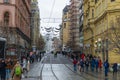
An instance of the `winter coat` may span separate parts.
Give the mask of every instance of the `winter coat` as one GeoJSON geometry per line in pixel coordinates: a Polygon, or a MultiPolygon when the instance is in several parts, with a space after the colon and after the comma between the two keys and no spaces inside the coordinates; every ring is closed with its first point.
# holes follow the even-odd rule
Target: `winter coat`
{"type": "Polygon", "coordinates": [[[102,68],[102,61],[100,59],[99,62],[98,67],[101,68],[102,68]]]}
{"type": "Polygon", "coordinates": [[[99,66],[99,63],[97,59],[95,62],[96,68],[100,67],[99,66]]]}
{"type": "Polygon", "coordinates": [[[113,72],[117,72],[117,63],[114,63],[112,69],[113,67],[113,72]]]}

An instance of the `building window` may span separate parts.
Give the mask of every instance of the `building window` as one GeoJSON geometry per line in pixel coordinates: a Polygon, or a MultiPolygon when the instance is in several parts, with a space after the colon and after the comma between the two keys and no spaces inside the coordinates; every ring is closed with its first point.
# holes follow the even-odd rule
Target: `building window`
{"type": "Polygon", "coordinates": [[[99,0],[95,0],[95,5],[98,1],[99,0]]]}
{"type": "Polygon", "coordinates": [[[111,2],[114,2],[116,0],[111,0],[111,2]]]}
{"type": "Polygon", "coordinates": [[[92,18],[94,18],[94,9],[92,9],[92,18]]]}
{"type": "Polygon", "coordinates": [[[64,28],[66,28],[66,23],[64,23],[64,28]]]}
{"type": "Polygon", "coordinates": [[[9,12],[5,12],[4,15],[4,23],[5,25],[9,25],[9,12]]]}
{"type": "Polygon", "coordinates": [[[4,3],[9,3],[9,0],[4,0],[4,3]]]}

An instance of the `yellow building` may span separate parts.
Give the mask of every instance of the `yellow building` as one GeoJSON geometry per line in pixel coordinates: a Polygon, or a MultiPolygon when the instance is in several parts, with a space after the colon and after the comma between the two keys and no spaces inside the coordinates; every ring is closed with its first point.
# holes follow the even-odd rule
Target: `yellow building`
{"type": "Polygon", "coordinates": [[[110,46],[109,34],[110,36],[109,31],[110,27],[111,29],[111,23],[115,22],[117,21],[115,21],[118,16],[120,16],[120,0],[84,0],[84,47],[85,53],[89,54],[91,53],[95,55],[99,56],[104,60],[108,59],[110,63],[119,62],[120,64],[120,54],[119,54],[112,52],[112,50],[111,45],[113,45],[112,43],[110,46]]]}
{"type": "Polygon", "coordinates": [[[70,34],[69,30],[70,26],[69,28],[70,21],[69,18],[70,20],[69,15],[70,17],[69,10],[69,5],[65,6],[65,8],[63,10],[62,23],[62,39],[63,47],[66,46],[70,38],[70,35],[69,32],[70,34]]]}

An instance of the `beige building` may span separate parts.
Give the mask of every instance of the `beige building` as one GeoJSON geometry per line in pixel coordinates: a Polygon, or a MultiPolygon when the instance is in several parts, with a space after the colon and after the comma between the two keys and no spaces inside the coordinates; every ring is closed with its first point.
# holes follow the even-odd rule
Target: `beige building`
{"type": "Polygon", "coordinates": [[[89,54],[93,54],[96,55],[101,56],[102,60],[104,60],[108,59],[110,63],[117,62],[119,62],[120,64],[120,54],[119,54],[112,52],[113,48],[111,48],[111,45],[115,45],[109,42],[111,42],[109,38],[109,35],[112,35],[107,33],[109,33],[109,29],[111,28],[111,23],[113,22],[117,22],[115,21],[118,16],[120,16],[120,0],[84,0],[84,45],[85,53],[89,54]]]}
{"type": "Polygon", "coordinates": [[[61,43],[59,38],[55,37],[53,37],[53,40],[52,47],[55,52],[58,51],[62,50],[60,49],[61,43]]]}
{"type": "Polygon", "coordinates": [[[32,28],[31,29],[32,33],[31,31],[32,42],[31,46],[32,46],[34,52],[39,46],[38,44],[40,37],[40,27],[39,29],[40,25],[40,17],[39,12],[40,14],[38,6],[38,0],[31,0],[31,12],[32,14],[31,21],[32,27],[31,25],[32,28]]]}
{"type": "Polygon", "coordinates": [[[63,48],[69,45],[68,44],[68,43],[70,39],[70,15],[69,11],[70,13],[69,6],[70,5],[66,5],[64,9],[63,9],[62,22],[62,42],[63,48]]]}

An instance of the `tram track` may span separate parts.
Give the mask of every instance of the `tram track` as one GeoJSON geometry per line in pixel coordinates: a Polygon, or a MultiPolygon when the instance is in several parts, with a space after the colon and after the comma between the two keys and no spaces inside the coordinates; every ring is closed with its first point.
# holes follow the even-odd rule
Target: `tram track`
{"type": "MultiPolygon", "coordinates": [[[[69,66],[60,60],[62,59],[60,56],[59,61],[59,63],[63,64],[66,68],[75,74],[82,78],[86,80],[90,80],[91,79],[85,76],[87,75],[80,74],[76,72],[69,66]]],[[[51,57],[49,56],[47,54],[47,57],[49,57],[50,65],[50,69],[53,75],[56,80],[60,80],[55,73],[53,69],[51,57]]],[[[44,65],[44,61],[43,60],[42,67],[40,74],[40,80],[44,80],[42,78],[42,74],[44,67],[45,63],[44,65]]]]}
{"type": "MultiPolygon", "coordinates": [[[[50,64],[50,68],[53,75],[56,80],[60,80],[59,79],[55,73],[52,66],[52,62],[51,57],[47,55],[47,57],[49,57],[50,64]]],[[[42,67],[40,73],[40,80],[43,80],[43,75],[42,77],[43,72],[42,74],[44,67],[45,64],[43,60],[42,67]]]]}
{"type": "Polygon", "coordinates": [[[45,63],[44,65],[45,57],[49,56],[47,55],[49,54],[45,55],[42,61],[41,62],[42,66],[40,72],[40,76],[39,80],[43,80],[42,77],[42,73],[45,63]]]}
{"type": "Polygon", "coordinates": [[[58,78],[53,70],[51,58],[50,56],[50,60],[51,70],[53,74],[56,79],[57,80],[59,80],[59,78],[58,78]]]}

